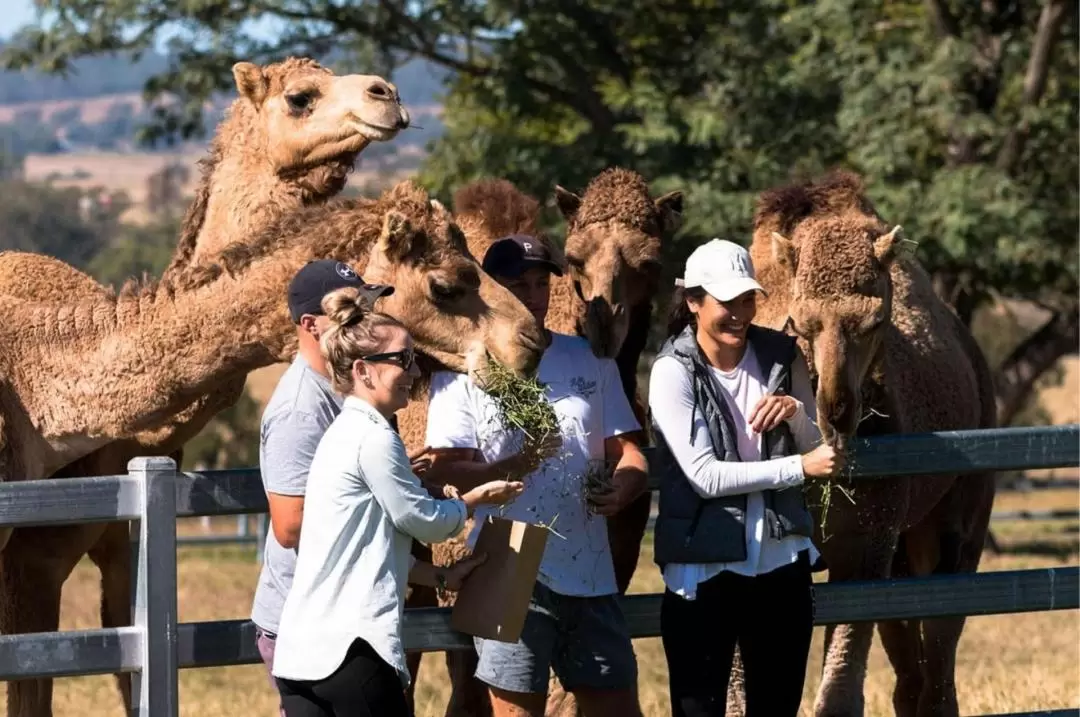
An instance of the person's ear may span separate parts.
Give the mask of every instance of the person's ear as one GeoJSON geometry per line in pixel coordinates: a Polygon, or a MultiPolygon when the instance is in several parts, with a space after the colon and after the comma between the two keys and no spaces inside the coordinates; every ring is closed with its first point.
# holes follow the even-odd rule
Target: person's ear
{"type": "Polygon", "coordinates": [[[316,324],[316,317],[309,314],[305,314],[300,317],[299,325],[302,329],[316,338],[319,337],[316,324]]]}

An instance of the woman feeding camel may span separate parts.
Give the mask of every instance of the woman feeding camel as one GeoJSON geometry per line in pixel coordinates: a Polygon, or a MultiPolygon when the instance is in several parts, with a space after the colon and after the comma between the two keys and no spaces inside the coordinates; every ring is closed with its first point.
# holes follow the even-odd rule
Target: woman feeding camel
{"type": "Polygon", "coordinates": [[[803,479],[835,475],[844,458],[822,442],[814,421],[815,405],[807,365],[791,336],[752,324],[759,286],[747,250],[734,243],[715,239],[697,248],[689,257],[674,302],[666,340],[651,369],[649,397],[661,477],[659,512],[655,526],[655,556],[666,586],[661,609],[661,635],[668,663],[672,716],[722,716],[736,643],[743,661],[748,716],[792,717],[798,713],[813,625],[811,566],[818,554],[811,540],[814,525],[802,492],[803,479]]]}
{"type": "MultiPolygon", "coordinates": [[[[287,717],[409,716],[404,690],[409,680],[401,637],[404,596],[412,561],[410,549],[413,539],[429,543],[444,541],[462,531],[467,516],[481,503],[504,503],[522,492],[521,482],[492,481],[447,501],[433,498],[412,471],[404,446],[388,420],[407,404],[411,386],[417,375],[411,338],[400,322],[372,310],[355,288],[344,288],[326,295],[322,307],[331,324],[320,341],[335,390],[346,396],[341,410],[320,441],[311,464],[293,583],[282,610],[273,669],[287,717]]],[[[476,559],[445,572],[446,587],[458,588],[465,573],[480,561],[476,559]]],[[[418,565],[412,574],[420,581],[434,580],[434,568],[418,565]]]]}

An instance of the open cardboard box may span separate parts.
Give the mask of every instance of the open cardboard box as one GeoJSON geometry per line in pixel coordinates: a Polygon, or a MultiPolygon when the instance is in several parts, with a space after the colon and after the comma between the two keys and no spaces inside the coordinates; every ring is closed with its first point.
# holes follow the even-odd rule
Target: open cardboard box
{"type": "Polygon", "coordinates": [[[474,553],[486,553],[487,560],[471,572],[458,592],[451,616],[451,627],[461,632],[478,637],[511,643],[517,642],[521,634],[549,531],[544,527],[520,521],[488,516],[481,526],[474,553]]]}

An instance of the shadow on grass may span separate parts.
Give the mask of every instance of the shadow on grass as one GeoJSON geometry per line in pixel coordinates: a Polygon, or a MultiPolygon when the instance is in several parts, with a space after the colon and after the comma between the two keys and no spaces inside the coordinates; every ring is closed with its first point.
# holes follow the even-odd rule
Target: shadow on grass
{"type": "Polygon", "coordinates": [[[999,555],[1026,555],[1048,557],[1064,560],[1080,555],[1080,544],[1072,541],[1068,542],[1045,540],[1021,540],[1004,543],[998,542],[999,555]]]}

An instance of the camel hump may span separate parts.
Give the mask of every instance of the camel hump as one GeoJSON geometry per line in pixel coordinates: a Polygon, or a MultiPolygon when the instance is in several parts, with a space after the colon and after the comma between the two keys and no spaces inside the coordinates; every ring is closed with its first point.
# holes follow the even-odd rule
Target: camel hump
{"type": "Polygon", "coordinates": [[[487,231],[494,238],[520,233],[537,235],[540,206],[538,200],[524,193],[508,180],[502,179],[483,179],[466,184],[455,193],[453,199],[454,213],[480,221],[487,231]]]}

